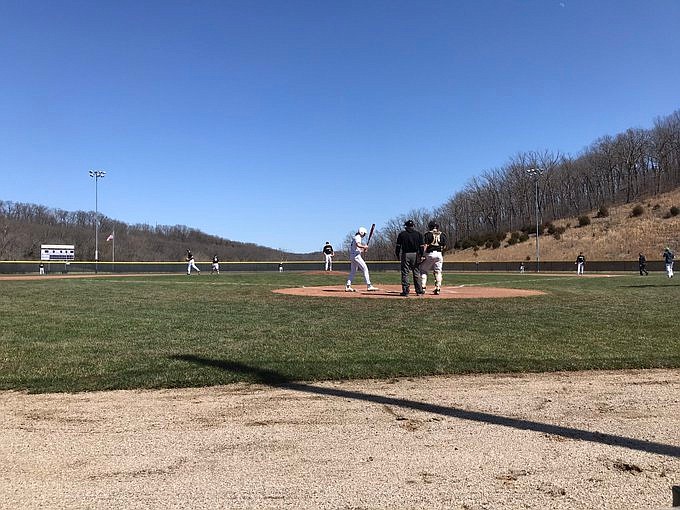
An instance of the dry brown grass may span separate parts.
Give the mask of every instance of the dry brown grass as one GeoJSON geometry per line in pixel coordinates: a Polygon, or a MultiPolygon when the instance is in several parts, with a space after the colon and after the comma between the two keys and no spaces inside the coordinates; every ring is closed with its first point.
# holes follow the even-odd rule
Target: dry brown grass
{"type": "MultiPolygon", "coordinates": [[[[665,246],[669,246],[675,251],[680,250],[680,215],[664,219],[672,206],[680,207],[680,188],[672,192],[627,204],[609,208],[609,216],[604,218],[595,218],[597,211],[590,211],[591,224],[580,228],[576,217],[560,219],[553,222],[556,227],[569,225],[559,241],[546,233],[540,237],[540,253],[542,261],[551,261],[574,260],[579,252],[583,252],[589,260],[636,260],[639,252],[643,252],[649,260],[660,259],[665,246]],[[640,217],[632,217],[631,212],[636,205],[642,205],[644,212],[640,217]]],[[[499,249],[480,248],[476,253],[473,249],[451,251],[445,256],[446,261],[508,261],[535,260],[536,250],[535,237],[531,236],[529,241],[512,246],[507,246],[507,239],[499,249]]]]}

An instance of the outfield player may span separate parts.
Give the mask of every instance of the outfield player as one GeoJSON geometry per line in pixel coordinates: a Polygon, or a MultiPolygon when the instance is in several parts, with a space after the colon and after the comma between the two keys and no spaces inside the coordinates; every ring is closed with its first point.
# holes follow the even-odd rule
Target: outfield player
{"type": "Polygon", "coordinates": [[[332,260],[334,256],[334,251],[332,245],[327,241],[322,250],[325,260],[325,271],[332,271],[332,260]]]}
{"type": "Polygon", "coordinates": [[[399,233],[396,243],[395,253],[400,262],[402,291],[400,295],[406,298],[409,294],[410,287],[409,280],[409,275],[412,273],[417,296],[425,293],[423,289],[419,264],[424,254],[424,244],[423,235],[419,232],[415,230],[415,223],[411,220],[407,220],[404,224],[405,230],[399,233]]]}
{"type": "Polygon", "coordinates": [[[194,259],[194,257],[191,251],[192,250],[187,249],[186,259],[188,263],[187,270],[187,274],[191,276],[191,272],[192,268],[196,270],[198,274],[200,274],[200,270],[196,265],[194,259]]]}
{"type": "Polygon", "coordinates": [[[211,275],[215,274],[219,275],[219,259],[216,253],[212,258],[211,275]]]}
{"type": "Polygon", "coordinates": [[[350,248],[350,273],[346,283],[345,292],[356,292],[352,287],[352,283],[358,268],[363,272],[364,278],[366,282],[368,291],[377,291],[378,289],[372,286],[368,268],[362,256],[368,249],[368,245],[363,244],[363,238],[367,235],[367,231],[365,227],[360,227],[353,238],[350,248]]]}
{"type": "Polygon", "coordinates": [[[668,278],[673,278],[673,273],[674,253],[667,246],[664,251],[663,256],[665,263],[666,270],[668,278]]]}
{"type": "Polygon", "coordinates": [[[434,294],[439,295],[441,291],[443,263],[443,253],[446,249],[448,242],[447,237],[444,233],[439,231],[439,224],[435,221],[428,222],[428,232],[424,234],[425,252],[425,257],[420,266],[421,278],[423,291],[425,291],[427,282],[428,272],[433,271],[435,279],[435,285],[434,294]]]}
{"type": "Polygon", "coordinates": [[[643,253],[640,252],[638,261],[639,263],[639,272],[640,276],[646,275],[645,276],[649,274],[647,268],[646,270],[647,262],[646,258],[643,253]]]}
{"type": "Polygon", "coordinates": [[[577,275],[583,275],[584,273],[585,257],[582,252],[580,252],[576,259],[575,265],[576,263],[577,267],[577,275]]]}

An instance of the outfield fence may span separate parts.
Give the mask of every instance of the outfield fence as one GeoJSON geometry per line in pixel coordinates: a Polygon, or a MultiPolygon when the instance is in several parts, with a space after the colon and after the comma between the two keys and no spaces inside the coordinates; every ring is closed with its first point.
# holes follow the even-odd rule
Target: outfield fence
{"type": "MultiPolygon", "coordinates": [[[[46,274],[93,273],[115,273],[119,274],[142,273],[186,273],[187,262],[96,262],[91,261],[51,262],[45,261],[44,265],[46,274]]],[[[451,272],[519,272],[521,261],[511,261],[507,262],[444,262],[444,271],[451,272]]],[[[638,262],[634,261],[588,261],[585,266],[586,272],[606,273],[611,272],[638,272],[638,262]]],[[[241,272],[264,271],[274,272],[279,271],[279,262],[220,262],[220,272],[237,271],[241,272]]],[[[0,274],[38,274],[40,261],[0,261],[0,274]]],[[[324,261],[288,261],[283,263],[283,271],[324,271],[324,261]]],[[[540,261],[539,272],[576,272],[575,262],[562,261],[540,261]]],[[[399,271],[399,261],[367,261],[370,271],[399,271]]],[[[664,271],[665,267],[663,261],[649,261],[647,267],[648,271],[664,271]]],[[[349,271],[349,261],[334,261],[333,266],[335,271],[349,271]]],[[[211,272],[211,262],[195,262],[202,272],[211,272]]],[[[525,262],[525,271],[529,273],[536,272],[536,263],[525,262]]]]}

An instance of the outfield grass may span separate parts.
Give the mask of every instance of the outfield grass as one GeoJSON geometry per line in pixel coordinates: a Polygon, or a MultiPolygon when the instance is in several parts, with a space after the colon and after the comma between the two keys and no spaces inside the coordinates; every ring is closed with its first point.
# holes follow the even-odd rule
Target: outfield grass
{"type": "MultiPolygon", "coordinates": [[[[613,278],[582,278],[527,274],[445,274],[445,284],[471,284],[538,289],[549,295],[511,299],[439,300],[396,300],[295,297],[271,293],[271,289],[289,286],[343,284],[344,277],[291,273],[224,273],[218,277],[185,275],[84,279],[39,279],[28,281],[0,281],[0,389],[20,389],[34,392],[201,386],[246,381],[280,381],[414,376],[430,374],[668,367],[680,367],[680,339],[677,312],[680,295],[680,283],[658,273],[645,277],[626,275],[613,278]]],[[[399,283],[397,273],[375,273],[376,283],[399,283]]]]}

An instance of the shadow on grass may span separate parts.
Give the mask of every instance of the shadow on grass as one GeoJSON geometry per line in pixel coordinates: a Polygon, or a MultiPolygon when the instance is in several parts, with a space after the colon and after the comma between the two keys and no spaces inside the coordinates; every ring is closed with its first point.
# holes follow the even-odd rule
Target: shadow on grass
{"type": "Polygon", "coordinates": [[[243,374],[255,379],[257,383],[306,393],[358,400],[393,406],[455,418],[543,433],[566,438],[622,447],[645,452],[673,457],[680,457],[680,446],[647,441],[621,436],[596,432],[580,429],[501,416],[488,413],[465,410],[453,407],[446,407],[428,403],[340,389],[315,386],[310,384],[295,382],[275,371],[250,366],[237,362],[203,358],[192,355],[174,355],[171,359],[217,368],[234,373],[243,374]]]}

